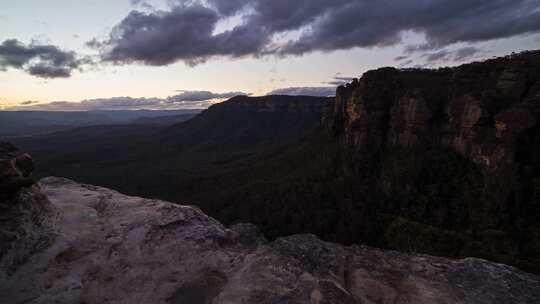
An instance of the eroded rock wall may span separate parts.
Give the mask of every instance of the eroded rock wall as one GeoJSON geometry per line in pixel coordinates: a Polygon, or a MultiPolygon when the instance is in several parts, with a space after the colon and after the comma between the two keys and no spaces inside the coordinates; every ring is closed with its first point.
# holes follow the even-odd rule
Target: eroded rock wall
{"type": "Polygon", "coordinates": [[[344,146],[351,150],[359,185],[370,184],[370,193],[376,193],[376,202],[367,201],[358,203],[376,204],[385,222],[385,240],[390,247],[450,256],[480,256],[533,268],[540,260],[540,163],[539,158],[540,122],[540,51],[533,51],[456,67],[435,70],[383,68],[365,73],[362,78],[338,89],[335,104],[331,113],[326,115],[326,124],[340,138],[344,146]],[[412,240],[403,239],[403,229],[409,229],[412,240]]]}

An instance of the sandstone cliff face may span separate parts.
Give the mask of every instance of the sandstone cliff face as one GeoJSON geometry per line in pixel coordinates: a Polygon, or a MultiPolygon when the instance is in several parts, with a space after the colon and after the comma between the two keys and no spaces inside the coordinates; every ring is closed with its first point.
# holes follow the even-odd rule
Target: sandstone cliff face
{"type": "Polygon", "coordinates": [[[369,184],[372,192],[377,194],[378,211],[386,216],[385,233],[387,244],[392,247],[452,256],[476,255],[533,268],[540,260],[540,140],[540,50],[451,68],[435,70],[402,70],[386,68],[368,72],[360,79],[338,89],[334,106],[326,117],[326,123],[341,139],[345,147],[351,149],[360,184],[369,184]],[[418,235],[407,243],[395,233],[405,228],[418,235]],[[431,236],[418,236],[419,229],[431,236]]]}
{"type": "Polygon", "coordinates": [[[3,143],[0,189],[4,195],[0,201],[3,210],[0,226],[2,253],[0,257],[0,303],[100,303],[188,303],[192,304],[219,303],[464,303],[535,303],[540,301],[540,277],[522,272],[514,268],[477,259],[452,260],[422,255],[411,255],[359,246],[347,247],[322,241],[312,235],[296,235],[267,242],[254,225],[241,223],[227,228],[195,207],[123,195],[109,189],[77,183],[67,179],[48,177],[35,184],[31,178],[32,161],[30,157],[3,143]]]}
{"type": "Polygon", "coordinates": [[[311,235],[298,235],[287,237],[268,243],[251,224],[237,225],[227,228],[194,207],[177,205],[162,201],[130,197],[108,189],[80,184],[61,178],[47,178],[40,181],[41,190],[60,214],[53,221],[56,231],[53,241],[35,251],[11,273],[0,277],[0,299],[6,303],[186,303],[194,304],[213,303],[500,303],[535,303],[540,301],[540,277],[521,272],[513,268],[476,259],[452,260],[421,255],[410,255],[358,246],[347,247],[322,241],[311,235]]]}
{"type": "Polygon", "coordinates": [[[368,72],[359,80],[338,89],[334,112],[334,129],[344,132],[347,143],[361,151],[375,151],[384,147],[396,147],[414,149],[438,145],[449,146],[476,163],[493,171],[513,161],[518,138],[525,131],[537,125],[540,113],[540,51],[521,54],[458,67],[435,70],[401,70],[386,68],[368,72]]]}

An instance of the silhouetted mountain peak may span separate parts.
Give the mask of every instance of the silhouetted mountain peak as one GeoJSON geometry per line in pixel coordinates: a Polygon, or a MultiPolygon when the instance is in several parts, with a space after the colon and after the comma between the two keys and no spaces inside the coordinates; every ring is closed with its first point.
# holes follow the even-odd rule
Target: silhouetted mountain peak
{"type": "Polygon", "coordinates": [[[321,97],[272,95],[258,97],[238,96],[212,106],[189,121],[172,126],[162,134],[166,137],[161,142],[175,142],[190,146],[199,145],[219,147],[221,144],[238,148],[262,144],[282,143],[299,137],[305,134],[307,130],[313,129],[319,126],[322,114],[333,99],[321,97]]]}
{"type": "Polygon", "coordinates": [[[244,96],[240,95],[218,104],[212,106],[209,110],[225,109],[233,111],[248,112],[288,112],[293,113],[298,112],[322,114],[324,112],[326,104],[332,101],[334,99],[330,97],[298,96],[280,95],[271,95],[256,97],[244,96]]]}

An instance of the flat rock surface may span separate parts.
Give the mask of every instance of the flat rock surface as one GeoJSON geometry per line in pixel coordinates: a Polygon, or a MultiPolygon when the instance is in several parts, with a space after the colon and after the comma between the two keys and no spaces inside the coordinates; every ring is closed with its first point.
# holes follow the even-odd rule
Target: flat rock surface
{"type": "Polygon", "coordinates": [[[312,235],[297,235],[266,242],[253,225],[241,224],[227,228],[195,207],[177,205],[166,202],[127,196],[108,189],[76,183],[70,180],[50,177],[40,180],[41,192],[47,196],[56,213],[51,222],[57,235],[47,246],[35,252],[8,275],[0,276],[0,303],[188,303],[193,304],[216,303],[540,303],[540,277],[520,271],[514,268],[477,259],[452,260],[422,255],[412,255],[358,246],[347,247],[322,241],[312,235]]]}

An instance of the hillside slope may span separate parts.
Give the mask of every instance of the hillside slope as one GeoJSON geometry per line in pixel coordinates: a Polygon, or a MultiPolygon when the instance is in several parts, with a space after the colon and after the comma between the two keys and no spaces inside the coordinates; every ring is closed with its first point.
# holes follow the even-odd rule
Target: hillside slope
{"type": "Polygon", "coordinates": [[[56,175],[71,178],[85,182],[117,189],[130,194],[180,201],[187,200],[190,192],[180,188],[179,182],[212,175],[216,172],[225,172],[231,169],[230,164],[250,159],[260,152],[298,139],[320,126],[322,114],[331,99],[327,98],[303,96],[274,96],[254,97],[238,96],[209,108],[189,121],[169,126],[130,125],[119,127],[100,126],[75,129],[47,135],[13,139],[16,144],[33,155],[38,163],[38,176],[56,175]]]}

